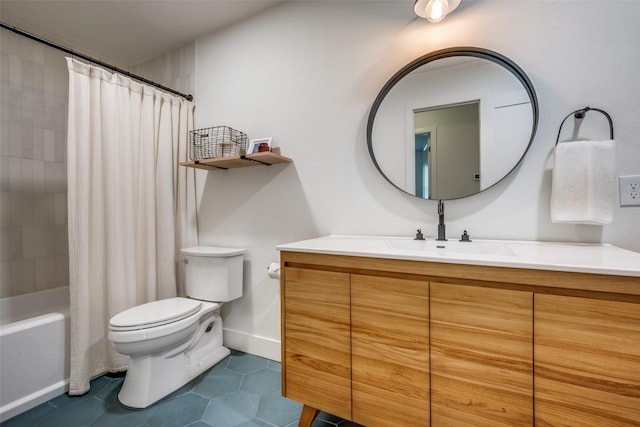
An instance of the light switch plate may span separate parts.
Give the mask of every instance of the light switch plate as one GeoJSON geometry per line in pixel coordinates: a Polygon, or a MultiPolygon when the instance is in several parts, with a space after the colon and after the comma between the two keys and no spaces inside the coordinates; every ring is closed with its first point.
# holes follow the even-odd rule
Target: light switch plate
{"type": "Polygon", "coordinates": [[[629,176],[619,176],[620,206],[640,206],[640,175],[633,175],[629,176]]]}

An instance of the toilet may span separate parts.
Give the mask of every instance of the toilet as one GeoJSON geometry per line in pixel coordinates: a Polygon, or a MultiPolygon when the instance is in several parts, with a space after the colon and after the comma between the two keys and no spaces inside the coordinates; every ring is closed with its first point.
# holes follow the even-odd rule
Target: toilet
{"type": "Polygon", "coordinates": [[[178,297],[146,303],[126,310],[112,317],[110,321],[108,337],[117,352],[131,357],[128,368],[118,399],[123,405],[134,408],[145,408],[187,383],[229,355],[231,351],[222,345],[222,322],[220,311],[223,302],[231,301],[242,296],[243,262],[244,249],[200,246],[181,250],[185,264],[185,289],[187,298],[178,297]]]}

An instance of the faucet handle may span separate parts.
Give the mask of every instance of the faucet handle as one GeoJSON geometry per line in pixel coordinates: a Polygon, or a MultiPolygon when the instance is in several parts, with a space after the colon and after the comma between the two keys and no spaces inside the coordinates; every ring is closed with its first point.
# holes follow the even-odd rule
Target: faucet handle
{"type": "Polygon", "coordinates": [[[470,238],[469,233],[468,235],[467,230],[464,230],[463,234],[461,235],[461,239],[458,241],[465,242],[471,242],[472,240],[470,238]]]}
{"type": "Polygon", "coordinates": [[[421,230],[422,229],[417,229],[415,238],[413,239],[416,240],[425,240],[424,236],[421,230]]]}

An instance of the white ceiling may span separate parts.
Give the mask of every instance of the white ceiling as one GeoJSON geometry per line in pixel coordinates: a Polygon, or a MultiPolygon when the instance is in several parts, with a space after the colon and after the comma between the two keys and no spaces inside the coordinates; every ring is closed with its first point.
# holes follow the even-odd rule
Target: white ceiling
{"type": "Polygon", "coordinates": [[[52,41],[74,50],[126,69],[190,42],[198,37],[252,16],[284,0],[0,0],[0,17],[3,22],[52,41]]]}

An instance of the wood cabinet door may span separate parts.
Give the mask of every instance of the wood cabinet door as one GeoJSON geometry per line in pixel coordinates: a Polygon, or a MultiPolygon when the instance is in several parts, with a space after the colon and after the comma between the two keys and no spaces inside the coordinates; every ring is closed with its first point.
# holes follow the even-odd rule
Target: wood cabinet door
{"type": "Polygon", "coordinates": [[[529,292],[456,285],[432,282],[430,286],[431,382],[431,426],[533,426],[533,294],[529,292]]]}
{"type": "Polygon", "coordinates": [[[537,426],[640,426],[640,305],[631,303],[561,296],[535,294],[535,413],[537,426]]]}
{"type": "Polygon", "coordinates": [[[351,276],[352,308],[352,371],[353,421],[371,427],[387,426],[392,427],[406,427],[429,426],[429,381],[428,282],[384,277],[355,275],[351,276]]]}
{"type": "Polygon", "coordinates": [[[346,419],[351,419],[350,293],[350,274],[343,273],[286,267],[284,271],[283,288],[283,328],[282,345],[283,395],[289,398],[346,419]]]}

